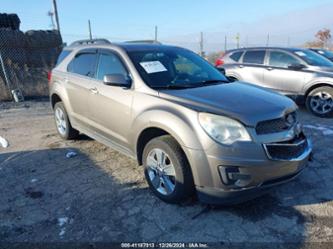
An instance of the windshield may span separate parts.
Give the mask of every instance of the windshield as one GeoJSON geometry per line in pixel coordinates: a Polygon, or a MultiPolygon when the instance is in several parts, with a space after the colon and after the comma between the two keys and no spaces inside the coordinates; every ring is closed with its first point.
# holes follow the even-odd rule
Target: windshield
{"type": "Polygon", "coordinates": [[[198,87],[210,84],[219,84],[222,82],[229,82],[222,73],[221,73],[205,60],[191,51],[179,48],[163,48],[159,47],[153,50],[129,51],[128,53],[140,75],[146,83],[148,85],[152,88],[185,88],[198,87]]]}
{"type": "Polygon", "coordinates": [[[327,59],[320,55],[319,55],[315,52],[308,50],[295,50],[294,53],[295,54],[302,58],[304,61],[310,65],[314,66],[327,67],[333,67],[333,63],[327,59]]]}
{"type": "Polygon", "coordinates": [[[332,59],[333,57],[333,52],[328,50],[325,50],[319,49],[315,51],[318,51],[316,52],[328,58],[332,59]]]}

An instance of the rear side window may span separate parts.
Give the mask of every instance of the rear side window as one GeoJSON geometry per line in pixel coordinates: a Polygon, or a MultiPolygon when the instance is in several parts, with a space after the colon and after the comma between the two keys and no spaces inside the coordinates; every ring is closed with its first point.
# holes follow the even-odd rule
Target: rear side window
{"type": "Polygon", "coordinates": [[[90,77],[94,77],[97,55],[96,53],[80,53],[82,54],[78,54],[71,62],[68,66],[68,71],[74,73],[76,73],[81,75],[90,77]]]}
{"type": "Polygon", "coordinates": [[[234,52],[228,57],[231,58],[233,61],[238,62],[240,58],[243,53],[243,51],[238,51],[240,52],[234,52]]]}
{"type": "Polygon", "coordinates": [[[58,57],[56,64],[56,66],[60,64],[71,52],[71,50],[63,50],[58,57]]]}
{"type": "Polygon", "coordinates": [[[264,62],[265,55],[265,51],[263,50],[258,50],[254,51],[247,51],[243,57],[243,63],[256,64],[263,64],[264,62]]]}

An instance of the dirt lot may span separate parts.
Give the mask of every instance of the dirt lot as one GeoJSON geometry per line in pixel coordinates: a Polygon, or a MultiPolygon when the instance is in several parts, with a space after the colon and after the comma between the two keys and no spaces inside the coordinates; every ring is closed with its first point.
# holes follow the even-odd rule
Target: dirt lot
{"type": "MultiPolygon", "coordinates": [[[[0,147],[0,234],[0,241],[27,241],[31,242],[56,241],[101,241],[105,242],[144,241],[190,241],[232,243],[246,242],[261,243],[283,242],[298,243],[297,248],[313,245],[315,249],[320,243],[310,244],[306,242],[333,242],[333,237],[333,120],[315,118],[302,109],[299,114],[305,126],[306,133],[314,142],[314,159],[306,170],[295,180],[274,190],[257,200],[233,207],[209,207],[194,201],[180,206],[165,204],[151,194],[144,180],[142,168],[138,167],[136,162],[84,136],[76,141],[62,141],[56,134],[51,109],[46,101],[17,104],[0,104],[0,135],[9,141],[10,146],[5,149],[0,147]],[[78,152],[77,157],[65,158],[68,151],[78,152]]],[[[333,248],[326,243],[327,248],[333,248]]]]}

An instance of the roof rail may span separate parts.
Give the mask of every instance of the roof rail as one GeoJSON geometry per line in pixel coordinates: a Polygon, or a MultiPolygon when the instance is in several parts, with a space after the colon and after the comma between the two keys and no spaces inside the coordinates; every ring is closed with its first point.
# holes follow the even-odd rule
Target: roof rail
{"type": "Polygon", "coordinates": [[[97,44],[111,44],[111,42],[109,40],[105,39],[84,39],[86,40],[81,40],[75,41],[69,45],[72,46],[78,46],[82,45],[97,44]]]}
{"type": "Polygon", "coordinates": [[[125,41],[125,43],[142,43],[155,44],[159,44],[161,45],[162,43],[158,41],[154,40],[134,40],[130,41],[125,41]]]}

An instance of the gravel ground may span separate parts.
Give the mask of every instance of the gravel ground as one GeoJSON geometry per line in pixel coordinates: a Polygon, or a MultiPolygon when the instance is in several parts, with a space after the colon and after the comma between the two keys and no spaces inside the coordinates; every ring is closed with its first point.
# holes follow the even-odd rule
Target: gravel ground
{"type": "Polygon", "coordinates": [[[34,102],[30,101],[22,104],[0,104],[0,135],[8,140],[9,148],[0,148],[0,197],[0,242],[60,242],[64,241],[89,242],[150,242],[162,241],[238,243],[269,245],[276,243],[293,243],[298,248],[326,246],[332,249],[333,233],[333,149],[332,145],[333,133],[333,119],[319,119],[301,109],[299,113],[307,134],[314,142],[314,158],[307,169],[295,180],[273,190],[268,194],[252,201],[234,207],[213,207],[204,205],[194,201],[180,205],[168,205],[153,196],[144,180],[142,168],[133,160],[85,136],[75,141],[63,141],[57,136],[49,103],[45,101],[34,102]],[[67,159],[66,154],[71,151],[77,152],[77,156],[67,159]]]}

